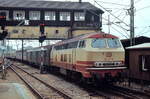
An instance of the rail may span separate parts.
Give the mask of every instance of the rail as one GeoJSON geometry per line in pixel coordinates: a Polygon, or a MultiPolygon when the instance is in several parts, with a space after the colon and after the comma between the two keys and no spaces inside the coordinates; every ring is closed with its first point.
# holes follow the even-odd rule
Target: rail
{"type": "MultiPolygon", "coordinates": [[[[52,86],[48,84],[40,79],[29,73],[21,68],[20,68],[17,66],[15,66],[16,68],[21,70],[22,71],[26,73],[37,80],[42,83],[46,86],[54,91],[63,97],[65,98],[63,99],[72,99],[72,96],[70,96],[66,93],[61,91],[62,90],[59,90],[52,86]]],[[[20,76],[19,77],[24,81],[26,82],[24,83],[26,83],[29,87],[40,99],[44,99],[44,97],[42,97],[42,96],[37,90],[32,87],[32,85],[28,85],[29,83],[26,81],[25,81],[26,80],[18,74],[16,74],[20,76]]],[[[15,71],[17,73],[13,68],[14,67],[11,67],[13,71],[15,71]]]]}
{"type": "Polygon", "coordinates": [[[141,99],[141,97],[137,96],[137,94],[140,95],[146,96],[150,97],[150,94],[149,94],[145,92],[140,91],[127,88],[113,85],[109,85],[108,88],[112,90],[113,90],[114,93],[119,94],[126,97],[130,99],[141,99]],[[114,92],[114,90],[115,90],[115,91],[114,92]]]}

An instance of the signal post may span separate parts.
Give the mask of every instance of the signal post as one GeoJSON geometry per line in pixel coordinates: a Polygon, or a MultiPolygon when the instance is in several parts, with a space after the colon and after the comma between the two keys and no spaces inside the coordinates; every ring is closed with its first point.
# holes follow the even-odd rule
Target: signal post
{"type": "Polygon", "coordinates": [[[45,30],[45,24],[43,23],[41,24],[40,25],[40,32],[41,36],[39,37],[39,41],[41,44],[41,50],[40,48],[41,52],[41,60],[40,69],[40,73],[43,74],[44,72],[44,64],[43,66],[44,62],[44,49],[42,47],[44,46],[42,45],[45,39],[46,39],[45,30]]]}
{"type": "MultiPolygon", "coordinates": [[[[6,25],[6,13],[5,12],[1,12],[0,15],[0,22],[1,30],[0,35],[0,39],[2,42],[2,46],[5,46],[5,37],[6,37],[8,33],[7,29],[5,29],[6,25]]],[[[0,62],[1,60],[1,64],[0,64],[2,68],[2,79],[6,79],[5,68],[4,64],[5,60],[5,55],[3,54],[5,54],[4,50],[6,49],[3,49],[3,53],[2,54],[0,62]]]]}

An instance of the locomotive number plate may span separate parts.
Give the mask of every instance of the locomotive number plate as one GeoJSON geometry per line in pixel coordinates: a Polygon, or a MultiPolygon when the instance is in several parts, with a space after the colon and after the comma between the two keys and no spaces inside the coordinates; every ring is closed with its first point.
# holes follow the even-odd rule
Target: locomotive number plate
{"type": "Polygon", "coordinates": [[[106,57],[111,57],[112,55],[112,53],[111,52],[107,52],[106,55],[106,57]]]}

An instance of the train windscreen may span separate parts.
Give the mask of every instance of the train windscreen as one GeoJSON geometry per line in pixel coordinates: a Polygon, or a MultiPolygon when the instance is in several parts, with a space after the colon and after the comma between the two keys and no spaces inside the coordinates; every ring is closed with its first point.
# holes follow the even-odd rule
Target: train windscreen
{"type": "Polygon", "coordinates": [[[107,39],[109,49],[110,48],[117,48],[121,47],[121,45],[118,39],[107,39]]]}
{"type": "Polygon", "coordinates": [[[91,47],[92,46],[94,48],[117,48],[121,47],[120,41],[117,39],[110,38],[108,39],[92,39],[91,47]]]}
{"type": "Polygon", "coordinates": [[[95,48],[105,48],[106,46],[106,40],[104,39],[93,39],[92,42],[92,47],[95,48]]]}

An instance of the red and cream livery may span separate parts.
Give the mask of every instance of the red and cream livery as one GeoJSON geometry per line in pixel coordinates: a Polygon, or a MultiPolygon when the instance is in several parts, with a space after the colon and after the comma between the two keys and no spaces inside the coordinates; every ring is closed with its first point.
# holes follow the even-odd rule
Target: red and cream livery
{"type": "MultiPolygon", "coordinates": [[[[31,50],[25,50],[23,55],[23,60],[24,62],[38,66],[40,66],[41,62],[40,61],[43,55],[43,60],[42,62],[45,67],[54,72],[59,72],[70,77],[76,78],[78,80],[83,78],[87,80],[95,79],[99,81],[108,80],[110,81],[110,77],[112,79],[116,77],[117,78],[120,73],[126,68],[124,65],[125,56],[125,52],[120,41],[117,37],[110,34],[100,33],[91,33],[83,35],[70,39],[63,41],[61,41],[53,45],[44,46],[43,48],[35,48],[31,50]],[[41,52],[43,52],[43,54],[41,57],[41,52]],[[45,48],[44,49],[44,50],[41,49],[45,48]]],[[[19,50],[17,51],[15,56],[17,60],[22,60],[22,57],[18,57],[21,55],[19,50]]]]}
{"type": "Polygon", "coordinates": [[[70,76],[70,74],[76,74],[81,77],[88,78],[94,78],[92,77],[100,78],[104,78],[107,76],[116,77],[120,73],[126,68],[124,65],[125,56],[125,52],[120,41],[117,37],[110,34],[100,33],[91,33],[84,35],[71,39],[59,42],[53,46],[51,53],[51,65],[55,66],[60,68],[60,72],[67,75],[68,71],[70,76]]]}

